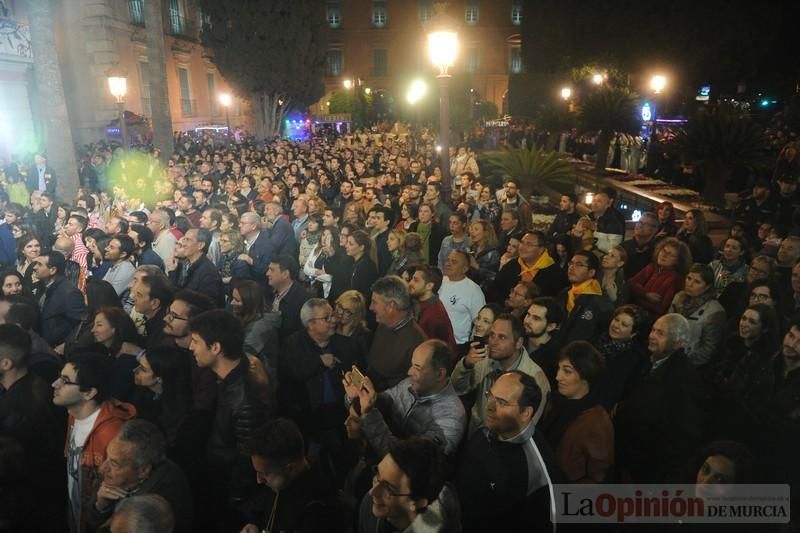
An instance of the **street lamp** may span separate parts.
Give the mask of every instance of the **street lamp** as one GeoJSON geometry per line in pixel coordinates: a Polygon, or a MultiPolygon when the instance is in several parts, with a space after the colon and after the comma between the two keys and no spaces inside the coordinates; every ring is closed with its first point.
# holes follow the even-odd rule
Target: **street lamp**
{"type": "Polygon", "coordinates": [[[350,90],[353,86],[353,81],[350,79],[345,79],[343,83],[344,88],[348,90],[350,90]]]}
{"type": "Polygon", "coordinates": [[[560,93],[562,98],[567,102],[570,98],[572,94],[572,90],[568,87],[563,87],[565,88],[562,88],[560,93]]]}
{"type": "Polygon", "coordinates": [[[220,103],[225,109],[226,124],[227,128],[228,138],[228,142],[230,143],[232,137],[231,132],[229,116],[229,109],[232,103],[232,98],[231,94],[227,93],[221,93],[218,98],[220,103]]]}
{"type": "Polygon", "coordinates": [[[604,76],[599,73],[597,73],[592,76],[592,81],[594,84],[599,86],[603,84],[604,80],[604,76]]]}
{"type": "Polygon", "coordinates": [[[650,85],[655,94],[660,94],[664,89],[667,83],[667,78],[663,75],[654,75],[651,79],[650,85]]]}
{"type": "Polygon", "coordinates": [[[124,149],[128,149],[128,139],[124,108],[125,98],[127,91],[127,80],[126,73],[116,68],[113,68],[107,71],[108,83],[110,92],[115,98],[118,107],[120,128],[122,143],[124,149]]]}
{"type": "Polygon", "coordinates": [[[438,78],[440,89],[440,133],[442,184],[443,198],[450,198],[451,183],[449,153],[449,83],[451,76],[447,71],[455,62],[458,49],[458,38],[455,21],[446,15],[444,11],[447,4],[437,2],[434,6],[436,13],[427,24],[428,34],[427,38],[429,55],[432,62],[439,70],[438,78]]]}

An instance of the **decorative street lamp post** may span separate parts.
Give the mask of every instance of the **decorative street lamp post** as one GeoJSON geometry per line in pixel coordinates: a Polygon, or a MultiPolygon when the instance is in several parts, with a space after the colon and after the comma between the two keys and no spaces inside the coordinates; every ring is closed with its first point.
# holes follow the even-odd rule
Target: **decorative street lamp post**
{"type": "Polygon", "coordinates": [[[226,125],[227,129],[228,141],[230,145],[232,136],[230,125],[229,114],[229,110],[232,103],[232,96],[228,93],[221,93],[219,96],[219,102],[225,109],[226,125]]]}
{"type": "Polygon", "coordinates": [[[442,184],[442,192],[443,198],[450,198],[451,183],[449,153],[449,83],[451,76],[447,71],[455,62],[458,49],[458,39],[455,22],[445,14],[446,3],[438,3],[433,6],[437,13],[428,21],[428,51],[432,62],[439,70],[438,78],[440,89],[440,133],[442,184]]]}
{"type": "Polygon", "coordinates": [[[572,95],[572,89],[569,87],[563,87],[560,92],[561,96],[561,97],[565,102],[566,108],[568,112],[570,110],[570,106],[569,101],[572,95]]]}
{"type": "Polygon", "coordinates": [[[115,98],[118,108],[120,129],[123,147],[126,151],[129,147],[124,107],[125,101],[125,97],[127,93],[127,81],[126,72],[113,68],[107,71],[108,83],[110,92],[115,98]]]}
{"type": "Polygon", "coordinates": [[[659,98],[659,97],[667,85],[667,80],[666,76],[659,74],[652,76],[650,83],[650,87],[654,94],[653,100],[655,105],[652,108],[651,115],[652,113],[652,124],[651,139],[655,138],[657,130],[657,117],[659,112],[659,108],[663,102],[663,98],[659,98]]]}

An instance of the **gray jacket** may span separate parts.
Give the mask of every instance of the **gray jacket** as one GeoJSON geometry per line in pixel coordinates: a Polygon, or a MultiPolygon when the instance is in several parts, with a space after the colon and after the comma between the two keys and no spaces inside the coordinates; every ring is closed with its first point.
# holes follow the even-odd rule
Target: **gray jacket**
{"type": "Polygon", "coordinates": [[[394,386],[379,394],[378,403],[389,403],[391,407],[383,412],[391,412],[391,420],[387,422],[379,409],[374,408],[362,416],[362,432],[367,441],[378,453],[381,457],[387,453],[390,443],[401,438],[420,436],[434,439],[443,446],[443,450],[447,455],[454,452],[464,435],[466,422],[466,415],[463,405],[450,383],[438,393],[423,397],[416,394],[410,386],[410,380],[407,378],[394,386]],[[402,435],[395,436],[389,427],[400,428],[402,435]]]}

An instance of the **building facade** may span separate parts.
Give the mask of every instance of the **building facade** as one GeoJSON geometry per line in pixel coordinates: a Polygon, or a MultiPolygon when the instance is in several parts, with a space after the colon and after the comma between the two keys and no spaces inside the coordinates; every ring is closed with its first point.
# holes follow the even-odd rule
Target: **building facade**
{"type": "MultiPolygon", "coordinates": [[[[127,74],[127,94],[124,107],[128,111],[147,118],[151,116],[149,76],[146,67],[148,59],[145,29],[144,0],[52,0],[53,23],[61,73],[74,142],[82,144],[108,138],[107,126],[119,116],[118,107],[108,88],[107,73],[113,67],[127,74]]],[[[192,0],[161,0],[165,40],[165,57],[170,110],[174,131],[186,131],[201,126],[226,124],[225,109],[219,104],[219,93],[231,92],[199,38],[202,14],[192,0]]],[[[36,138],[35,86],[30,71],[34,59],[30,44],[30,32],[37,30],[28,26],[26,0],[0,0],[0,33],[13,35],[13,41],[0,39],[0,155],[23,152],[36,138]],[[20,134],[8,134],[9,130],[17,130],[20,134]]],[[[246,102],[234,96],[229,110],[231,126],[252,129],[252,121],[246,102]]]]}
{"type": "MultiPolygon", "coordinates": [[[[432,79],[435,74],[428,55],[425,24],[434,14],[434,0],[320,0],[321,8],[325,9],[329,28],[328,61],[325,81],[327,94],[312,110],[316,113],[323,113],[332,92],[342,88],[345,80],[360,80],[360,86],[392,94],[396,101],[404,98],[411,80],[419,77],[432,79]]],[[[485,100],[496,103],[498,110],[503,110],[510,74],[522,71],[520,28],[522,21],[522,0],[454,0],[447,3],[446,15],[458,22],[459,54],[452,72],[468,74],[470,86],[485,100]]]]}

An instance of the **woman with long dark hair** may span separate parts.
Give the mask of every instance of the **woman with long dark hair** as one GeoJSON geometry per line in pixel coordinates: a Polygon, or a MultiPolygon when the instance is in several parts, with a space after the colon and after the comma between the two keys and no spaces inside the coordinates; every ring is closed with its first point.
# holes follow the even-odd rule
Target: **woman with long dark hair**
{"type": "Polygon", "coordinates": [[[134,322],[124,310],[118,307],[102,307],[94,316],[91,332],[95,342],[103,345],[110,353],[112,360],[112,370],[110,378],[110,396],[122,401],[132,401],[134,390],[133,369],[138,366],[136,357],[142,353],[143,342],[136,330],[134,322]]]}
{"type": "Polygon", "coordinates": [[[676,234],[677,238],[688,245],[691,252],[692,261],[700,263],[707,264],[712,261],[714,253],[713,245],[708,233],[707,225],[703,211],[696,209],[691,209],[685,213],[683,224],[676,234]]]}
{"type": "Polygon", "coordinates": [[[352,258],[354,262],[350,279],[350,288],[358,291],[364,296],[365,302],[371,301],[371,290],[372,284],[379,278],[376,263],[372,256],[374,253],[374,248],[372,240],[366,232],[362,230],[355,230],[347,239],[345,250],[348,256],[352,258]]]}
{"type": "Polygon", "coordinates": [[[277,312],[266,312],[263,289],[257,282],[250,280],[238,280],[233,283],[230,303],[232,312],[241,322],[245,332],[244,347],[245,352],[259,357],[266,367],[276,369],[278,351],[278,330],[281,325],[281,314],[277,312]]]}

